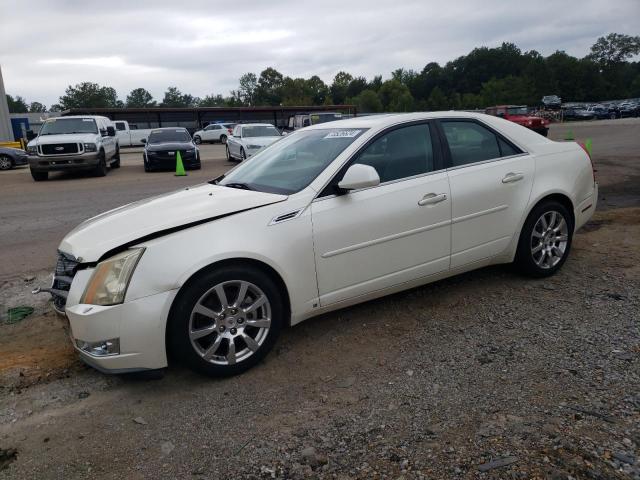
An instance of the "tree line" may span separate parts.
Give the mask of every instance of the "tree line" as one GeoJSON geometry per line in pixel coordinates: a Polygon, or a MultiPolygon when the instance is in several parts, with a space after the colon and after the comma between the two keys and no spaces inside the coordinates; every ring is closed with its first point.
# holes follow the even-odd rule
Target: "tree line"
{"type": "MultiPolygon", "coordinates": [[[[125,101],[119,100],[115,88],[85,81],[69,88],[49,110],[65,110],[70,108],[125,107],[214,107],[345,104],[355,104],[361,112],[399,112],[429,110],[474,109],[499,104],[519,104],[536,105],[544,95],[558,95],[565,101],[583,102],[640,97],[640,62],[627,61],[640,52],[640,37],[613,33],[598,39],[584,58],[576,58],[560,50],[546,57],[534,50],[524,52],[511,42],[494,48],[480,47],[443,65],[433,62],[427,63],[421,71],[401,68],[391,72],[391,78],[383,81],[381,74],[368,79],[341,70],[329,85],[316,75],[306,79],[286,76],[270,66],[259,74],[247,73],[240,77],[237,88],[227,95],[213,94],[201,98],[181,92],[176,86],[169,86],[159,103],[145,88],[136,88],[128,94],[125,101]]],[[[46,112],[46,107],[38,102],[27,103],[23,98],[7,96],[10,112],[46,112]]]]}

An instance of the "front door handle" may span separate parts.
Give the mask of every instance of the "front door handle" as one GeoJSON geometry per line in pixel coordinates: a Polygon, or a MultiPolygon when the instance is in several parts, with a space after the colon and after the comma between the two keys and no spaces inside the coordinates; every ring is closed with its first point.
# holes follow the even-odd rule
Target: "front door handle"
{"type": "Polygon", "coordinates": [[[429,193],[431,194],[426,194],[418,203],[419,206],[424,206],[429,205],[436,204],[443,201],[447,199],[447,195],[445,193],[439,194],[433,193],[429,193]]]}
{"type": "Polygon", "coordinates": [[[523,179],[524,178],[524,174],[520,173],[516,173],[510,172],[503,177],[502,182],[503,183],[511,183],[519,181],[523,179]]]}

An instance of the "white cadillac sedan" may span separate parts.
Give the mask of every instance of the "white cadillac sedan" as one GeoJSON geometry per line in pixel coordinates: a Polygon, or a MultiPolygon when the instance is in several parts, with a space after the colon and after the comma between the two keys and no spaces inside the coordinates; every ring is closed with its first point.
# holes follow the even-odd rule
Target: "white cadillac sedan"
{"type": "Polygon", "coordinates": [[[316,315],[488,265],[514,262],[524,272],[536,278],[555,274],[568,257],[574,232],[590,218],[596,207],[598,190],[589,156],[576,142],[556,143],[514,123],[484,114],[450,112],[388,115],[354,118],[305,128],[287,136],[211,182],[127,205],[85,221],[62,240],[52,289],[55,307],[69,317],[74,346],[86,362],[107,373],[166,368],[168,354],[202,373],[215,376],[238,374],[260,361],[273,346],[281,330],[316,315]]]}
{"type": "Polygon", "coordinates": [[[240,124],[235,126],[233,132],[232,136],[227,139],[226,150],[226,156],[229,161],[235,160],[242,161],[250,157],[262,148],[268,146],[281,139],[282,135],[272,124],[261,124],[255,123],[253,124],[240,124]]]}

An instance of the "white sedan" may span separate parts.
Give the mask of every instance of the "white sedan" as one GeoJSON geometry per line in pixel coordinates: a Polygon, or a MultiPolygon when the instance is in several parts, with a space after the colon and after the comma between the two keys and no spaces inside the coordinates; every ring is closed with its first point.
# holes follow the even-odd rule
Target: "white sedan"
{"type": "Polygon", "coordinates": [[[254,123],[252,124],[244,124],[236,125],[233,131],[233,135],[228,138],[226,148],[226,156],[228,161],[235,160],[243,161],[250,157],[262,148],[270,145],[281,138],[282,134],[271,124],[262,124],[254,123]]]}
{"type": "Polygon", "coordinates": [[[89,219],[62,240],[52,290],[57,307],[68,315],[75,348],[86,362],[105,372],[122,372],[167,367],[167,352],[199,372],[214,376],[238,374],[260,361],[274,345],[281,329],[320,314],[495,263],[515,263],[520,270],[534,277],[553,275],[568,258],[574,232],[594,214],[598,192],[589,155],[575,142],[555,142],[502,118],[462,112],[436,112],[354,118],[300,129],[213,181],[131,204],[89,219]]]}

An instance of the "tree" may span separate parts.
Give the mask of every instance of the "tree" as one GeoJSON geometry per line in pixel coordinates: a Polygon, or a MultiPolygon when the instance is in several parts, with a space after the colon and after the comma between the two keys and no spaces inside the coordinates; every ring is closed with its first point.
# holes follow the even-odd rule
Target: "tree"
{"type": "Polygon", "coordinates": [[[39,102],[35,101],[30,103],[29,108],[29,112],[34,113],[42,113],[47,111],[47,109],[45,105],[39,102]]]}
{"type": "Polygon", "coordinates": [[[342,104],[346,101],[348,87],[353,79],[352,75],[343,71],[339,71],[336,75],[330,88],[331,94],[332,99],[334,104],[342,104]]]}
{"type": "Polygon", "coordinates": [[[281,104],[282,100],[283,75],[272,67],[268,67],[260,73],[260,76],[258,80],[256,91],[257,104],[262,105],[267,105],[276,106],[281,104]]]}
{"type": "Polygon", "coordinates": [[[324,104],[325,100],[329,95],[329,89],[325,82],[315,75],[306,80],[306,87],[308,92],[311,96],[313,104],[316,105],[320,105],[324,104]]]}
{"type": "Polygon", "coordinates": [[[367,81],[365,77],[359,76],[361,77],[356,77],[352,79],[347,88],[347,98],[349,97],[353,98],[359,95],[363,91],[367,88],[367,81]]]}
{"type": "Polygon", "coordinates": [[[159,105],[162,107],[176,108],[183,107],[192,107],[197,106],[200,99],[189,94],[182,94],[178,88],[174,86],[170,86],[165,93],[162,103],[159,105]]]}
{"type": "Polygon", "coordinates": [[[256,93],[258,86],[258,81],[257,76],[253,73],[249,72],[241,76],[239,80],[239,87],[237,96],[240,101],[246,105],[249,106],[255,105],[256,99],[256,93]]]}
{"type": "Polygon", "coordinates": [[[620,63],[631,57],[640,53],[640,36],[631,36],[623,34],[611,33],[604,37],[600,37],[591,48],[591,52],[588,58],[601,65],[607,67],[620,63]]]}
{"type": "Polygon", "coordinates": [[[349,98],[347,101],[350,103],[355,104],[360,112],[365,113],[378,113],[383,111],[383,106],[381,101],[378,95],[374,90],[367,89],[362,91],[359,95],[353,98],[349,98]]]}
{"type": "Polygon", "coordinates": [[[146,89],[142,88],[136,88],[130,92],[126,99],[126,106],[130,108],[137,108],[152,107],[156,106],[156,102],[153,99],[152,95],[146,89]]]}
{"type": "Polygon", "coordinates": [[[532,98],[533,86],[530,80],[526,78],[511,76],[511,75],[500,80],[493,78],[483,84],[481,94],[486,106],[502,104],[528,104],[535,103],[535,99],[532,98]]]}
{"type": "Polygon", "coordinates": [[[378,93],[384,109],[385,111],[396,112],[407,112],[413,109],[414,100],[407,86],[394,79],[384,81],[378,93]]]}
{"type": "Polygon", "coordinates": [[[99,84],[90,82],[83,82],[72,86],[68,86],[64,95],[59,98],[59,104],[63,110],[74,108],[101,108],[118,107],[118,102],[117,95],[115,89],[111,87],[101,86],[99,84]]]}
{"type": "Polygon", "coordinates": [[[7,94],[6,96],[8,107],[10,113],[24,113],[28,112],[28,107],[26,102],[22,96],[16,96],[15,99],[10,95],[7,94]]]}
{"type": "Polygon", "coordinates": [[[207,95],[200,101],[198,106],[203,107],[222,107],[227,106],[227,101],[222,95],[218,94],[216,95],[207,95]]]}
{"type": "Polygon", "coordinates": [[[440,87],[436,85],[432,90],[427,100],[427,107],[432,111],[438,111],[445,110],[449,107],[447,98],[440,87]]]}

